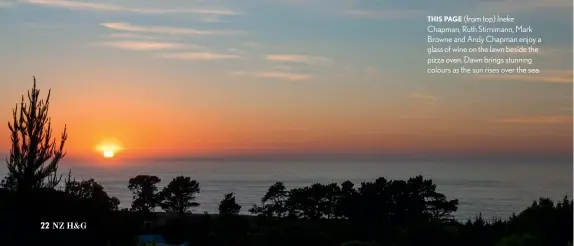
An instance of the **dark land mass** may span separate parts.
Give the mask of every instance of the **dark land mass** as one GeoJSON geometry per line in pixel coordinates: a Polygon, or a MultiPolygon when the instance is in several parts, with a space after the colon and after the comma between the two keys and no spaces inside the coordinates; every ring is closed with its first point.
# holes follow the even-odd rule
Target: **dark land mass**
{"type": "Polygon", "coordinates": [[[313,198],[306,199],[302,196],[299,204],[290,203],[288,196],[283,204],[268,191],[269,199],[263,205],[250,209],[255,215],[239,215],[221,210],[222,214],[196,214],[172,212],[151,212],[112,208],[104,201],[99,201],[97,197],[81,198],[68,192],[49,189],[40,189],[22,193],[1,189],[0,194],[0,231],[5,245],[95,245],[124,246],[137,245],[136,236],[143,234],[162,234],[170,244],[178,244],[187,241],[192,245],[333,245],[392,245],[396,246],[425,245],[512,246],[516,245],[533,246],[568,246],[572,239],[572,200],[565,199],[557,202],[542,198],[512,218],[488,220],[478,216],[465,222],[458,222],[447,217],[426,216],[424,210],[418,210],[408,217],[409,205],[391,210],[384,208],[390,203],[373,200],[352,209],[361,212],[350,216],[331,214],[318,203],[312,204],[313,198]],[[56,229],[52,222],[85,222],[86,229],[56,229]],[[42,229],[44,221],[50,223],[47,229],[42,229]]]}

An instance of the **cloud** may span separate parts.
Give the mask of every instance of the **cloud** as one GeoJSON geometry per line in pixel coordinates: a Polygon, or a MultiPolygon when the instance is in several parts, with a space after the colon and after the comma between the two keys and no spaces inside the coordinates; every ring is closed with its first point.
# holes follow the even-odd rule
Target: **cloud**
{"type": "Polygon", "coordinates": [[[157,37],[151,36],[138,34],[136,33],[112,33],[107,35],[106,36],[106,37],[116,39],[116,38],[119,39],[160,39],[157,37]]]}
{"type": "Polygon", "coordinates": [[[71,23],[59,23],[41,22],[25,22],[20,25],[25,28],[40,29],[58,29],[73,28],[75,24],[71,23]]]}
{"type": "MultiPolygon", "coordinates": [[[[418,9],[406,7],[402,0],[398,3],[391,1],[360,1],[338,0],[278,0],[290,4],[298,5],[307,9],[312,9],[319,15],[334,15],[338,17],[357,19],[392,19],[392,20],[408,18],[418,19],[427,16],[427,10],[421,9],[429,5],[422,1],[412,1],[417,3],[418,9]]],[[[444,9],[445,2],[434,6],[439,6],[444,9]]],[[[410,3],[406,3],[406,5],[415,5],[410,3]]],[[[449,6],[455,4],[448,4],[449,6]]]]}
{"type": "Polygon", "coordinates": [[[261,44],[256,42],[244,42],[240,44],[247,47],[257,47],[261,46],[261,44]]]}
{"type": "Polygon", "coordinates": [[[496,123],[507,124],[532,124],[537,125],[560,124],[572,124],[572,116],[551,116],[549,117],[533,117],[519,118],[505,119],[493,120],[492,122],[496,123]]]}
{"type": "Polygon", "coordinates": [[[504,75],[500,74],[492,75],[480,75],[476,77],[476,79],[497,80],[510,80],[531,82],[554,83],[573,83],[573,75],[572,70],[542,70],[540,74],[512,74],[504,75]]]}
{"type": "Polygon", "coordinates": [[[484,5],[476,9],[479,13],[502,13],[521,12],[530,11],[535,9],[548,8],[556,8],[554,9],[567,8],[572,9],[573,3],[569,0],[548,0],[544,1],[534,0],[509,0],[505,1],[490,1],[483,3],[484,5]]]}
{"type": "Polygon", "coordinates": [[[195,49],[203,47],[197,45],[180,43],[166,42],[141,41],[127,41],[122,41],[98,42],[91,44],[94,46],[99,46],[115,48],[120,49],[130,50],[145,51],[173,50],[190,49],[195,49]]]}
{"type": "Polygon", "coordinates": [[[246,48],[252,48],[269,49],[275,49],[279,48],[278,46],[266,43],[262,43],[250,41],[248,42],[240,42],[239,45],[242,46],[246,48]]]}
{"type": "Polygon", "coordinates": [[[267,58],[268,60],[278,62],[304,63],[309,64],[317,65],[318,64],[326,64],[331,62],[332,60],[328,58],[324,57],[316,56],[301,55],[295,54],[274,54],[272,55],[268,55],[267,58]]]}
{"type": "Polygon", "coordinates": [[[70,9],[73,10],[86,10],[93,11],[114,12],[133,13],[154,15],[171,14],[196,14],[217,16],[234,15],[240,15],[241,13],[225,9],[204,9],[200,8],[186,9],[183,8],[179,9],[167,9],[145,8],[133,8],[107,3],[87,2],[64,0],[20,0],[19,2],[23,3],[46,6],[70,9]]]}
{"type": "Polygon", "coordinates": [[[386,10],[379,10],[375,11],[367,10],[353,10],[345,11],[341,14],[348,17],[362,19],[394,19],[417,18],[421,18],[421,16],[426,16],[426,11],[413,9],[390,9],[386,10]]]}
{"type": "Polygon", "coordinates": [[[220,15],[203,15],[197,19],[203,22],[212,23],[216,23],[223,22],[223,20],[220,15]]]}
{"type": "Polygon", "coordinates": [[[301,81],[308,80],[312,78],[312,76],[307,74],[292,73],[282,72],[277,72],[273,71],[269,72],[251,72],[239,71],[235,71],[232,75],[239,76],[250,76],[258,78],[267,78],[280,79],[294,81],[301,81]]]}
{"type": "Polygon", "coordinates": [[[277,70],[281,70],[285,71],[292,70],[292,68],[288,66],[274,66],[273,69],[277,70]]]}
{"type": "Polygon", "coordinates": [[[434,96],[426,94],[418,93],[414,92],[416,93],[410,93],[409,96],[410,98],[421,101],[427,104],[434,105],[438,104],[441,100],[438,98],[434,96]]]}
{"type": "Polygon", "coordinates": [[[248,53],[246,51],[234,48],[228,48],[227,51],[231,53],[238,54],[244,54],[248,53]]]}
{"type": "MultiPolygon", "coordinates": [[[[349,0],[275,0],[275,2],[297,5],[308,10],[312,10],[318,15],[335,15],[345,18],[364,19],[377,20],[388,19],[392,20],[401,19],[417,19],[426,18],[427,15],[432,15],[448,13],[463,13],[480,16],[484,15],[501,14],[523,12],[528,12],[539,13],[534,11],[545,8],[560,9],[567,13],[572,10],[572,0],[548,0],[544,1],[538,0],[462,0],[412,1],[372,1],[359,0],[355,1],[349,0]]],[[[549,19],[556,16],[550,15],[549,19]]],[[[565,17],[563,14],[558,16],[565,17]]]]}
{"type": "Polygon", "coordinates": [[[145,26],[133,25],[128,23],[122,22],[108,22],[100,24],[100,25],[113,30],[123,31],[130,32],[153,33],[158,34],[181,35],[190,35],[194,36],[209,35],[229,35],[242,33],[239,31],[227,31],[205,30],[201,30],[195,29],[174,27],[164,26],[145,26]]]}
{"type": "Polygon", "coordinates": [[[169,53],[157,54],[156,56],[160,58],[168,59],[183,60],[221,60],[238,59],[242,59],[242,57],[238,55],[232,54],[217,53],[203,52],[186,52],[184,53],[169,53]]]}
{"type": "Polygon", "coordinates": [[[4,1],[0,0],[0,8],[9,7],[10,7],[16,4],[14,3],[16,2],[10,1],[4,1]]]}
{"type": "MultiPolygon", "coordinates": [[[[568,0],[548,0],[544,1],[536,0],[465,0],[467,1],[453,0],[423,1],[360,1],[338,0],[275,0],[277,1],[297,5],[315,11],[318,15],[323,14],[335,14],[341,17],[347,18],[379,20],[386,19],[394,20],[399,19],[417,19],[426,18],[427,15],[432,15],[451,12],[461,12],[473,15],[486,15],[525,12],[531,12],[544,8],[561,9],[566,12],[572,9],[572,1],[568,0]]],[[[555,16],[547,16],[552,18],[555,16]]]]}

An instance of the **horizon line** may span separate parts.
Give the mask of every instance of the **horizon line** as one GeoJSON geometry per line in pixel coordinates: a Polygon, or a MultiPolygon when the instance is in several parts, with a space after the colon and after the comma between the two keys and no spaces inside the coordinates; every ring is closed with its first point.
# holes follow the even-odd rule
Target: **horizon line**
{"type": "MultiPolygon", "coordinates": [[[[251,153],[247,154],[216,154],[194,155],[178,154],[161,156],[118,156],[116,160],[159,161],[177,162],[180,161],[332,161],[337,160],[360,161],[435,161],[446,160],[483,161],[531,161],[566,162],[571,163],[574,158],[570,155],[532,154],[528,155],[522,154],[492,154],[488,155],[482,154],[470,154],[458,153],[454,154],[436,153],[419,153],[415,154],[409,153],[262,153],[258,154],[251,153]]],[[[73,160],[77,161],[86,160],[100,160],[96,157],[72,156],[67,156],[62,160],[73,160]]],[[[6,158],[9,156],[0,153],[0,157],[6,158]]]]}

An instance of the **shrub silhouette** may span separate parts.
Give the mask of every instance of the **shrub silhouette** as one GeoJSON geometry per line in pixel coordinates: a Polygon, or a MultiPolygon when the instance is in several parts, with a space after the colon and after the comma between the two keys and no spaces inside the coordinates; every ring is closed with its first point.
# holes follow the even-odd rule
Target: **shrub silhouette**
{"type": "Polygon", "coordinates": [[[351,241],[347,242],[345,242],[340,244],[340,246],[382,246],[379,243],[371,242],[352,241],[351,241]]]}
{"type": "Polygon", "coordinates": [[[495,244],[495,246],[534,246],[543,245],[539,241],[538,242],[536,237],[532,235],[527,233],[528,234],[514,234],[510,236],[506,237],[505,237],[495,244]]]}
{"type": "Polygon", "coordinates": [[[159,204],[156,193],[158,189],[156,185],[162,180],[156,176],[144,175],[139,175],[133,178],[130,178],[128,188],[132,191],[133,197],[131,209],[134,211],[145,212],[149,212],[153,211],[159,204]]]}
{"type": "Polygon", "coordinates": [[[234,193],[228,193],[224,195],[224,199],[220,202],[218,209],[220,215],[237,215],[242,207],[240,205],[236,203],[236,199],[235,198],[234,193]]]}
{"type": "Polygon", "coordinates": [[[188,209],[193,208],[199,206],[199,203],[193,201],[196,199],[195,194],[200,192],[199,183],[195,180],[193,180],[189,177],[178,176],[173,179],[158,195],[158,200],[160,201],[160,205],[163,210],[170,212],[176,212],[181,214],[185,213],[188,209]]]}
{"type": "Polygon", "coordinates": [[[28,91],[27,102],[25,102],[23,95],[19,107],[16,105],[12,112],[13,121],[8,123],[8,125],[11,135],[11,147],[10,154],[6,161],[9,173],[2,182],[3,187],[11,190],[24,191],[28,191],[35,188],[53,188],[57,186],[61,180],[62,176],[58,176],[58,163],[65,155],[64,147],[67,137],[66,127],[61,136],[59,148],[55,143],[56,139],[52,139],[51,119],[47,116],[50,104],[50,89],[45,101],[39,97],[41,91],[36,88],[36,80],[34,76],[34,83],[32,89],[28,91]]]}

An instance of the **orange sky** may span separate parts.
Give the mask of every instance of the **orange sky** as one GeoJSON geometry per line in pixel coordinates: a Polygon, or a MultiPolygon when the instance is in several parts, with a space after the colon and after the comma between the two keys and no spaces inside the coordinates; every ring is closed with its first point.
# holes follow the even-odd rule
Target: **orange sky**
{"type": "MultiPolygon", "coordinates": [[[[178,98],[163,101],[154,99],[149,89],[135,89],[117,87],[109,91],[97,86],[83,90],[54,90],[51,111],[55,133],[60,133],[64,124],[68,126],[69,140],[66,148],[71,157],[94,157],[102,155],[94,148],[110,139],[117,140],[124,149],[118,156],[148,156],[245,154],[330,152],[335,153],[387,153],[391,152],[456,154],[460,153],[479,154],[518,153],[566,154],[571,146],[571,126],[561,121],[572,119],[521,119],[525,122],[481,120],[453,107],[444,110],[442,106],[417,103],[400,106],[419,116],[402,116],[394,109],[384,110],[384,106],[355,101],[355,105],[345,104],[350,110],[336,109],[328,104],[321,105],[313,104],[308,109],[279,105],[272,110],[267,110],[266,106],[230,104],[227,108],[211,107],[195,107],[191,105],[177,105],[178,98]]],[[[1,148],[8,149],[8,137],[0,139],[1,148]]],[[[7,136],[7,129],[1,128],[2,135],[7,136]]],[[[3,106],[3,112],[10,112],[9,107],[3,106]]],[[[45,88],[43,83],[39,79],[39,88],[45,88]]]]}
{"type": "MultiPolygon", "coordinates": [[[[194,1],[173,3],[144,0],[118,3],[102,0],[89,4],[79,1],[24,1],[0,5],[0,69],[0,123],[10,120],[11,109],[32,84],[32,75],[38,79],[38,86],[45,96],[48,88],[53,88],[51,114],[57,134],[66,123],[69,130],[68,154],[79,157],[102,157],[94,148],[107,139],[117,139],[125,150],[117,156],[146,156],[296,153],[410,153],[506,155],[571,155],[572,148],[572,34],[562,30],[572,30],[571,1],[526,1],[519,7],[484,1],[453,5],[448,3],[428,5],[421,1],[416,9],[399,1],[324,1],[265,3],[266,11],[259,11],[258,1],[218,2],[221,6],[204,6],[194,1]],[[452,7],[452,12],[483,11],[490,16],[493,9],[511,14],[524,25],[530,25],[544,41],[539,47],[543,51],[532,56],[541,74],[514,76],[444,76],[427,74],[426,31],[426,13],[441,12],[444,6],[452,7]],[[214,8],[219,11],[187,11],[214,8]],[[547,11],[541,14],[535,11],[542,7],[547,11]],[[167,9],[189,9],[178,12],[167,9]]],[[[0,154],[9,151],[8,127],[0,125],[0,154]]]]}

